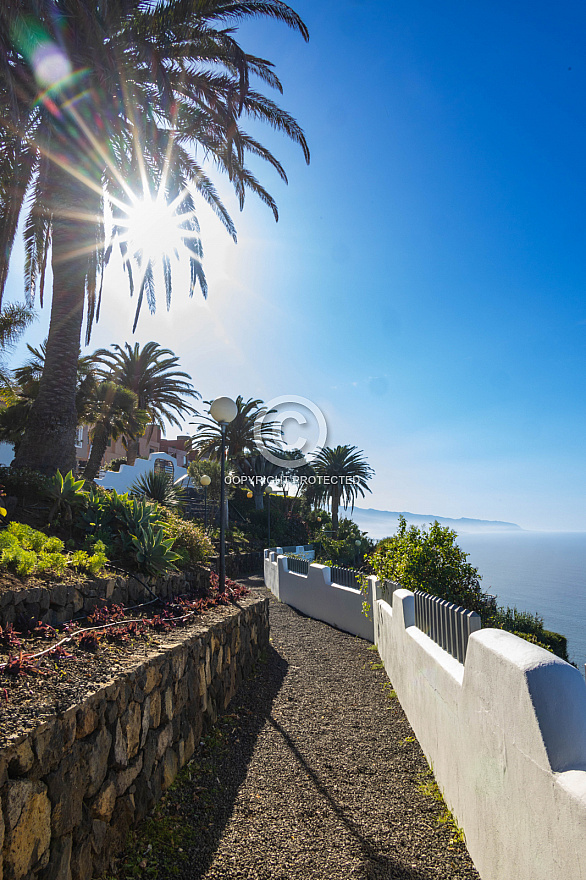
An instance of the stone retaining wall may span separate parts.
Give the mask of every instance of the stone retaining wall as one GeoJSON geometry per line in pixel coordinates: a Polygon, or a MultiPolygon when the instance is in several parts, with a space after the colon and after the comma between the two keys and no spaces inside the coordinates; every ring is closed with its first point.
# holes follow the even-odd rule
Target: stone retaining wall
{"type": "Polygon", "coordinates": [[[86,880],[107,870],[113,855],[123,847],[128,828],[143,818],[193,755],[203,734],[223,711],[260,654],[269,646],[268,601],[251,595],[241,600],[238,608],[211,613],[211,621],[192,636],[141,663],[131,674],[123,675],[85,700],[0,750],[0,880],[86,880]]]}
{"type": "Polygon", "coordinates": [[[110,578],[81,579],[76,583],[57,583],[9,591],[0,594],[0,626],[11,624],[25,628],[40,621],[55,626],[76,617],[81,617],[90,613],[98,606],[114,603],[129,605],[149,601],[153,597],[143,584],[148,585],[153,593],[163,599],[182,594],[192,589],[209,586],[209,571],[203,568],[195,572],[171,574],[156,578],[141,574],[140,581],[132,577],[114,576],[110,578]]]}

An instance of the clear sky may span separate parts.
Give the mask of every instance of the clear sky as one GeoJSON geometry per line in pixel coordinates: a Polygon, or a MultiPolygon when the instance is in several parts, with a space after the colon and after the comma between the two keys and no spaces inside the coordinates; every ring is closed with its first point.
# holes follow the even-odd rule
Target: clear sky
{"type": "MultiPolygon", "coordinates": [[[[175,351],[204,398],[303,396],[320,406],[329,425],[328,443],[361,447],[377,474],[363,507],[513,521],[525,528],[586,531],[584,443],[586,342],[585,177],[586,6],[573,2],[380,0],[299,0],[293,4],[311,29],[309,45],[280,24],[248,24],[241,38],[247,50],[274,60],[286,90],[281,102],[304,126],[313,157],[309,168],[294,145],[266,130],[257,132],[282,160],[291,181],[286,188],[268,166],[254,168],[278,202],[281,218],[276,225],[269,211],[251,195],[241,216],[225,182],[215,175],[237,222],[240,242],[234,246],[216,219],[202,205],[201,220],[210,298],[188,300],[186,279],[177,282],[169,315],[161,293],[158,314],[142,316],[134,340],[154,339],[175,351]]],[[[131,340],[132,302],[115,265],[107,276],[103,317],[89,348],[131,340]]],[[[15,253],[8,298],[20,296],[22,265],[15,253]]],[[[26,339],[36,343],[46,335],[47,309],[26,339]]]]}

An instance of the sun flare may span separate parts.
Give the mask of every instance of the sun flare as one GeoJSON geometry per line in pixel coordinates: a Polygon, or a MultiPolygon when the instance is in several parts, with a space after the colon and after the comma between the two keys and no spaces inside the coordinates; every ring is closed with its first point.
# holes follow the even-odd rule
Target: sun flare
{"type": "Polygon", "coordinates": [[[141,256],[149,260],[156,260],[164,255],[168,256],[174,253],[178,255],[179,248],[189,232],[182,225],[186,219],[184,215],[177,214],[174,205],[170,205],[163,199],[146,199],[135,202],[127,211],[127,214],[123,221],[118,221],[119,225],[127,229],[122,237],[126,242],[129,256],[141,256]]]}

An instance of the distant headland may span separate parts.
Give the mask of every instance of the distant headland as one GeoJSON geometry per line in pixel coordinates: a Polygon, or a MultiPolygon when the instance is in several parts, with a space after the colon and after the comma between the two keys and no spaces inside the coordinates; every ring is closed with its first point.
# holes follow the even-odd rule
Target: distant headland
{"type": "Polygon", "coordinates": [[[424,514],[418,514],[406,511],[392,511],[360,508],[355,506],[353,513],[349,509],[342,511],[342,516],[346,516],[354,520],[362,530],[367,532],[372,538],[377,539],[393,533],[396,529],[400,514],[411,524],[419,526],[432,523],[436,520],[442,525],[446,525],[458,532],[517,531],[522,531],[520,526],[512,522],[486,520],[464,517],[456,519],[438,515],[424,514]]]}

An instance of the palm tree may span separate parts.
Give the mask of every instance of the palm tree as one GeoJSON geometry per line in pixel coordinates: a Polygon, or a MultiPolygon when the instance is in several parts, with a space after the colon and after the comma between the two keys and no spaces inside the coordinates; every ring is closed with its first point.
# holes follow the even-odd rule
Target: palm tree
{"type": "Polygon", "coordinates": [[[10,389],[12,379],[6,367],[5,356],[11,349],[25,330],[35,318],[35,314],[33,310],[22,304],[11,304],[0,311],[0,388],[10,389]]]}
{"type": "MultiPolygon", "coordinates": [[[[237,414],[233,421],[228,424],[226,430],[226,442],[227,458],[234,462],[248,454],[256,452],[255,425],[258,418],[268,414],[262,400],[249,398],[246,402],[241,394],[236,399],[237,414]]],[[[220,425],[209,415],[198,414],[197,431],[187,443],[187,447],[197,453],[198,459],[205,458],[216,460],[220,459],[222,440],[220,425]]],[[[263,420],[262,435],[265,442],[279,442],[281,435],[275,422],[265,423],[263,420]]],[[[211,401],[206,401],[205,404],[211,405],[211,401]]]]}
{"type": "MultiPolygon", "coordinates": [[[[46,343],[43,343],[37,348],[27,344],[30,357],[26,363],[13,370],[14,380],[11,386],[11,392],[6,409],[0,410],[0,440],[12,443],[17,453],[27,428],[32,406],[38,395],[45,362],[46,343]]],[[[75,424],[80,425],[91,421],[94,410],[94,398],[97,387],[93,356],[79,356],[77,364],[76,389],[75,401],[77,419],[75,424]]]]}
{"type": "MultiPolygon", "coordinates": [[[[136,395],[138,409],[146,411],[151,422],[157,424],[163,429],[163,421],[180,427],[181,423],[178,417],[194,413],[195,409],[184,401],[185,397],[200,398],[200,394],[194,389],[188,373],[177,370],[178,358],[170,349],[161,348],[156,342],[150,341],[141,348],[137,342],[133,347],[127,342],[124,347],[116,344],[111,347],[115,350],[98,349],[92,356],[99,365],[97,373],[131,390],[136,395]]],[[[127,463],[133,465],[138,455],[139,447],[139,437],[144,434],[144,424],[142,429],[126,430],[127,463]]]]}
{"type": "MultiPolygon", "coordinates": [[[[0,294],[6,283],[9,259],[24,203],[30,206],[24,225],[26,291],[31,301],[38,285],[41,302],[49,254],[53,273],[53,293],[45,370],[15,464],[66,473],[74,464],[76,372],[84,306],[87,301],[87,335],[99,315],[102,273],[112,250],[112,237],[106,235],[104,203],[108,203],[113,220],[113,237],[118,239],[133,291],[132,258],[138,258],[137,319],[145,296],[152,312],[155,308],[155,277],[152,262],[128,245],[124,232],[125,217],[138,202],[158,199],[171,206],[190,256],[192,293],[198,281],[206,293],[194,200],[197,193],[213,207],[231,235],[235,236],[234,224],[197,159],[198,151],[229,175],[242,209],[246,190],[254,191],[278,216],[274,201],[245,164],[248,154],[267,161],[285,181],[285,172],[273,154],[240,126],[243,117],[263,121],[298,143],[309,161],[305,136],[293,118],[250,84],[255,76],[266,86],[282,90],[271,63],[244,51],[235,39],[233,26],[257,16],[279,20],[308,38],[307,29],[297,14],[280,0],[162,0],[156,4],[142,1],[23,0],[0,5],[0,294]]],[[[171,262],[163,255],[162,264],[168,306],[171,293],[171,262]]]]}
{"type": "MultiPolygon", "coordinates": [[[[262,482],[264,464],[274,471],[274,467],[258,454],[255,435],[255,424],[258,418],[268,415],[262,400],[249,398],[246,402],[241,394],[235,400],[237,411],[236,418],[226,426],[226,457],[246,479],[254,495],[257,509],[263,509],[263,499],[266,483],[262,482]]],[[[186,444],[186,448],[194,451],[199,459],[221,460],[222,434],[220,426],[211,415],[200,415],[196,433],[186,444]]],[[[266,422],[263,417],[261,433],[265,444],[271,441],[278,443],[282,436],[276,422],[266,422]]],[[[227,522],[228,515],[226,495],[226,505],[222,514],[227,522]]],[[[211,400],[205,403],[211,406],[211,400]]]]}
{"type": "Polygon", "coordinates": [[[100,468],[107,446],[111,439],[117,439],[121,434],[144,430],[148,420],[148,413],[138,408],[138,397],[133,391],[113,381],[103,381],[96,388],[93,397],[93,411],[89,410],[87,416],[93,427],[91,432],[92,444],[90,455],[84,473],[85,480],[94,480],[100,468]]]}
{"type": "Polygon", "coordinates": [[[374,471],[367,463],[362,451],[353,446],[338,446],[334,448],[324,447],[311,462],[317,481],[310,489],[315,503],[325,503],[331,507],[333,532],[338,533],[338,512],[341,501],[345,507],[352,506],[359,494],[363,498],[365,491],[371,491],[367,483],[374,475],[374,471]]]}

